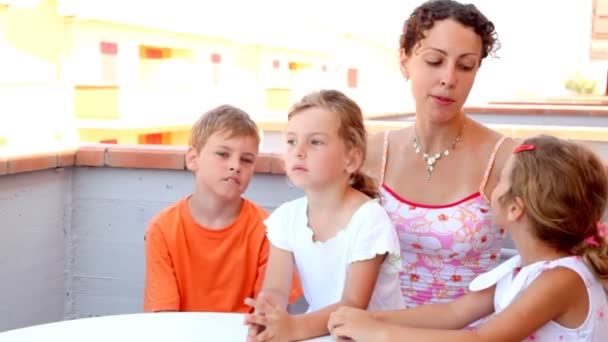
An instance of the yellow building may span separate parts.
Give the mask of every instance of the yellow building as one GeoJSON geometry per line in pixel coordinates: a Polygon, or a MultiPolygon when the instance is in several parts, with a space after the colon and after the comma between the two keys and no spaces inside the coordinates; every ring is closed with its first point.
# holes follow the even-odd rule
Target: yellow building
{"type": "Polygon", "coordinates": [[[257,6],[244,1],[230,1],[205,5],[197,1],[176,0],[171,2],[127,0],[0,0],[0,49],[10,62],[3,64],[0,73],[0,96],[7,99],[0,102],[0,146],[46,146],[84,142],[186,144],[189,127],[201,113],[219,104],[230,103],[243,108],[257,119],[283,118],[290,104],[305,93],[318,88],[338,88],[359,100],[367,112],[385,113],[398,111],[398,97],[376,86],[399,81],[394,47],[387,47],[344,31],[314,26],[304,27],[294,18],[274,18],[272,22],[263,22],[272,16],[262,15],[283,2],[262,0],[257,6]],[[235,5],[251,7],[235,11],[235,5]]]}

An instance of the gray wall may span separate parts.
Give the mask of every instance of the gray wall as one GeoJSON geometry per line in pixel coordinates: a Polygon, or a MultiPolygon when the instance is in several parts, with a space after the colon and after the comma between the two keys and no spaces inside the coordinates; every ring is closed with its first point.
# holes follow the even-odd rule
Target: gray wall
{"type": "Polygon", "coordinates": [[[36,323],[57,321],[64,318],[64,306],[66,297],[68,265],[65,240],[70,234],[70,212],[69,205],[72,185],[71,170],[51,170],[0,177],[0,331],[12,328],[27,326],[36,323]]]}

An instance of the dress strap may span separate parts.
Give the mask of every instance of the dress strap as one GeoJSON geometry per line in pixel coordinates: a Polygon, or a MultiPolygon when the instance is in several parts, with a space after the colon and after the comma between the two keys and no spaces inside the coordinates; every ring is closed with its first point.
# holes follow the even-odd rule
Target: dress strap
{"type": "Polygon", "coordinates": [[[507,138],[508,137],[504,136],[499,139],[499,140],[494,147],[489,159],[486,169],[483,176],[479,191],[484,200],[489,201],[485,194],[485,187],[486,187],[489,176],[494,165],[494,163],[497,153],[499,149],[502,144],[507,138]]]}
{"type": "Polygon", "coordinates": [[[384,183],[385,174],[387,161],[388,149],[388,141],[390,133],[390,131],[388,130],[384,132],[383,149],[382,160],[381,164],[380,177],[379,186],[381,187],[384,183]]]}

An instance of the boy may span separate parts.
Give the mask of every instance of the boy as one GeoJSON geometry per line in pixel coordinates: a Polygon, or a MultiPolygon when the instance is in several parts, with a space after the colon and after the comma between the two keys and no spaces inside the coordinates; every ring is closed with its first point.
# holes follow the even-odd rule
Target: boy
{"type": "MultiPolygon", "coordinates": [[[[192,127],[186,158],[187,167],[195,174],[195,192],[160,212],[150,222],[146,235],[146,275],[144,295],[144,311],[188,311],[249,312],[250,308],[244,304],[245,298],[257,296],[263,282],[269,247],[263,220],[269,215],[266,211],[241,196],[247,188],[253,174],[260,140],[257,126],[243,110],[224,104],[204,114],[192,127]]],[[[294,282],[293,299],[302,295],[298,282],[294,282]]]]}

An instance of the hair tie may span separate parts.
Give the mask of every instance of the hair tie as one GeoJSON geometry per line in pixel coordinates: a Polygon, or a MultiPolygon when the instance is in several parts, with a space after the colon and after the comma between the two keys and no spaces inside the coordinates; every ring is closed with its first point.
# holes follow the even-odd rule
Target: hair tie
{"type": "Polygon", "coordinates": [[[590,246],[594,246],[599,248],[601,245],[599,241],[598,240],[595,235],[593,235],[588,237],[587,237],[584,241],[586,245],[590,246]]]}
{"type": "Polygon", "coordinates": [[[608,226],[604,223],[600,221],[598,221],[597,224],[597,231],[599,236],[603,238],[604,238],[608,237],[608,226]]]}
{"type": "Polygon", "coordinates": [[[535,150],[535,145],[527,144],[523,144],[516,147],[513,152],[515,154],[525,151],[531,151],[535,150]]]}

